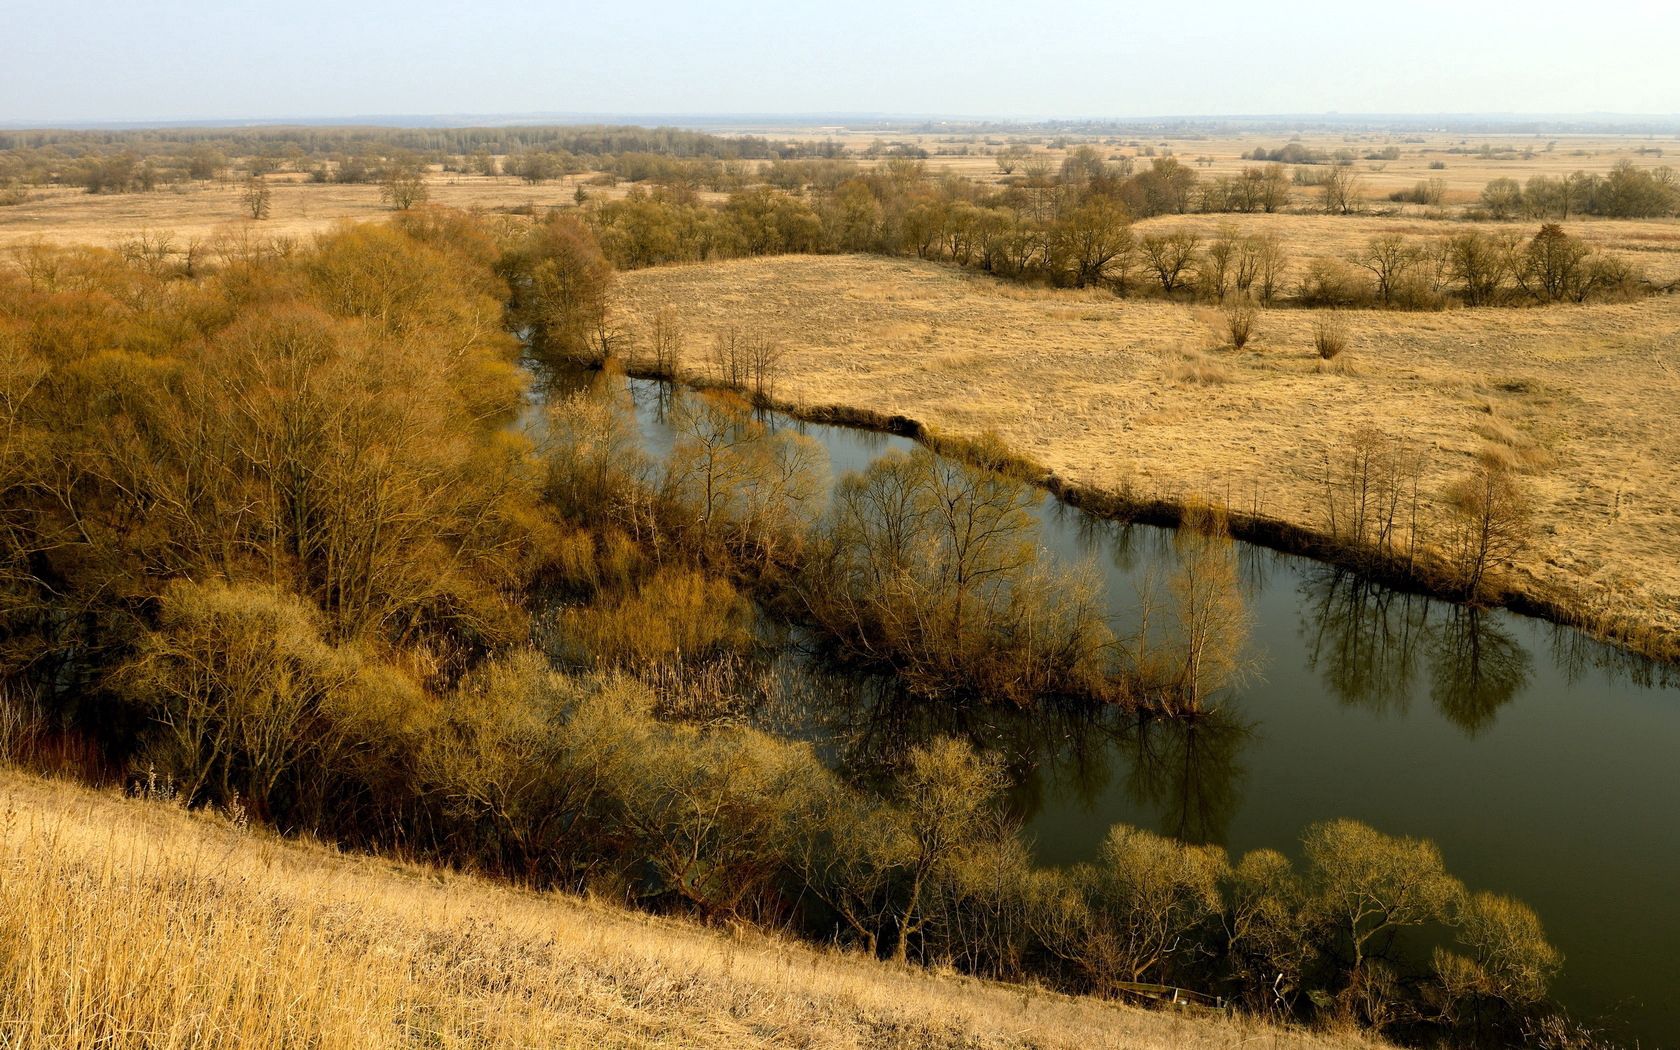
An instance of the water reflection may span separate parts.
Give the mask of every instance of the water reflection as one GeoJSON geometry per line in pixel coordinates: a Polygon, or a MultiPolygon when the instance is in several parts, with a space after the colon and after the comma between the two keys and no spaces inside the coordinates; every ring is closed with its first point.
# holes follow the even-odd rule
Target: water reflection
{"type": "MultiPolygon", "coordinates": [[[[827,762],[862,781],[892,776],[910,746],[939,734],[961,736],[1002,758],[1014,786],[1012,803],[1044,863],[1092,860],[1108,826],[1119,821],[1240,851],[1264,846],[1290,851],[1307,822],[1344,816],[1367,821],[1387,832],[1434,838],[1471,885],[1517,896],[1535,906],[1569,960],[1559,990],[1569,1004],[1591,1016],[1633,995],[1630,1031],[1648,1035],[1680,1030],[1672,947],[1680,935],[1670,876],[1680,863],[1680,783],[1673,775],[1672,750],[1680,735],[1680,673],[1563,629],[1503,612],[1476,611],[1386,589],[1346,572],[1239,543],[1240,575],[1253,613],[1261,676],[1225,701],[1223,714],[1189,723],[1146,720],[1114,709],[1044,710],[906,703],[887,683],[821,664],[796,639],[777,652],[778,686],[757,717],[777,732],[812,740],[827,762]]],[[[1178,563],[1171,530],[1107,522],[1050,499],[1039,505],[1043,544],[1068,565],[1088,560],[1101,570],[1119,637],[1136,632],[1138,593],[1169,579],[1178,563]]],[[[800,428],[828,448],[835,477],[909,441],[899,437],[814,425],[800,428]]],[[[633,384],[650,454],[669,438],[659,428],[657,384],[633,384]]]]}
{"type": "Polygon", "coordinates": [[[1189,842],[1222,844],[1227,840],[1229,823],[1241,799],[1244,769],[1238,758],[1254,728],[1229,716],[1218,715],[1193,721],[1155,720],[1139,724],[1125,748],[1131,762],[1125,784],[1132,801],[1159,814],[1158,832],[1189,842]]]}
{"type": "Polygon", "coordinates": [[[1448,605],[1431,630],[1428,648],[1431,679],[1431,698],[1439,712],[1472,738],[1492,724],[1497,711],[1517,697],[1529,684],[1532,672],[1532,656],[1488,614],[1480,610],[1448,605]]]}
{"type": "Polygon", "coordinates": [[[1301,608],[1308,663],[1339,702],[1385,715],[1405,716],[1417,687],[1420,667],[1428,673],[1428,694],[1439,714],[1472,738],[1490,726],[1500,708],[1514,700],[1531,681],[1533,660],[1527,651],[1491,613],[1390,590],[1346,571],[1320,566],[1302,572],[1301,608]]]}
{"type": "Polygon", "coordinates": [[[811,740],[831,764],[855,781],[880,787],[901,771],[909,748],[940,736],[956,737],[1001,760],[1008,781],[1011,814],[1025,825],[1050,811],[1085,812],[1099,808],[1106,794],[1117,783],[1136,806],[1157,815],[1153,830],[1193,842],[1222,842],[1241,800],[1244,771],[1239,756],[1255,728],[1228,711],[1214,711],[1191,720],[1162,718],[1084,704],[1050,705],[1029,711],[1001,705],[935,704],[916,701],[883,676],[861,676],[824,662],[818,654],[789,647],[778,654],[780,695],[757,712],[754,722],[762,728],[811,740]]]}
{"type": "Polygon", "coordinates": [[[1645,689],[1669,689],[1680,685],[1680,666],[1658,664],[1631,651],[1603,643],[1567,626],[1548,624],[1547,629],[1551,659],[1569,685],[1579,685],[1590,672],[1599,672],[1605,681],[1611,683],[1626,682],[1645,689]]]}
{"type": "Polygon", "coordinates": [[[1385,714],[1403,715],[1408,711],[1419,650],[1427,627],[1428,601],[1420,597],[1392,591],[1343,570],[1320,566],[1307,570],[1301,585],[1303,629],[1310,668],[1321,673],[1325,685],[1341,703],[1385,714]]]}

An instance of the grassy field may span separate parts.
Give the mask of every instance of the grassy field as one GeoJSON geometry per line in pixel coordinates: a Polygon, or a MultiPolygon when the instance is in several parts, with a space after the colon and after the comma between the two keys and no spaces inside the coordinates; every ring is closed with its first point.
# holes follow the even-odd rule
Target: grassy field
{"type": "MultiPolygon", "coordinates": [[[[49,243],[111,245],[143,231],[166,231],[179,243],[248,227],[268,236],[302,236],[327,229],[338,221],[386,218],[393,212],[381,199],[377,184],[310,184],[302,176],[269,178],[272,195],[270,218],[254,223],[243,210],[239,181],[205,182],[147,193],[89,194],[77,188],[59,187],[32,190],[30,201],[0,209],[0,247],[40,240],[49,243]]],[[[572,205],[580,175],[532,186],[516,178],[434,174],[428,178],[428,193],[434,202],[448,206],[494,208],[572,205]]],[[[612,190],[591,186],[590,194],[612,194],[612,190]]]]}
{"type": "MultiPolygon", "coordinates": [[[[993,154],[999,147],[1018,143],[1049,156],[1055,166],[1070,149],[1089,142],[1114,155],[1129,155],[1146,165],[1151,157],[1173,155],[1205,176],[1231,175],[1260,162],[1242,158],[1256,147],[1276,149],[1293,140],[1325,153],[1351,148],[1359,158],[1355,165],[1365,195],[1386,205],[1386,195],[1426,179],[1442,179],[1446,205],[1463,205],[1475,200],[1490,180],[1507,177],[1523,181],[1534,175],[1558,176],[1581,170],[1602,173],[1624,159],[1644,168],[1675,164],[1680,155],[1680,142],[1672,138],[1602,133],[1558,134],[1393,133],[1377,130],[1344,132],[1189,134],[1169,132],[1158,135],[1066,136],[1065,145],[1050,133],[950,134],[829,128],[795,129],[761,126],[735,129],[774,138],[837,142],[857,154],[876,144],[913,146],[928,151],[929,168],[985,181],[1002,181],[993,154]],[[1398,160],[1364,160],[1366,154],[1393,146],[1401,151],[1398,160]]],[[[1316,200],[1316,190],[1296,188],[1300,200],[1316,200]]]]}
{"type": "Polygon", "coordinates": [[[619,308],[629,323],[668,303],[684,321],[690,366],[702,370],[713,332],[730,324],[775,337],[788,351],[776,397],[805,408],[835,405],[912,418],[957,437],[995,430],[1010,447],[1083,488],[1175,500],[1210,495],[1238,508],[1310,528],[1321,527],[1323,460],[1358,427],[1370,424],[1411,441],[1425,456],[1424,490],[1433,495],[1482,455],[1517,461],[1537,504],[1538,533],[1512,569],[1513,582],[1521,591],[1650,628],[1663,648],[1680,639],[1680,452],[1674,440],[1673,408],[1680,403],[1680,300],[1666,295],[1626,304],[1544,309],[1486,309],[1423,313],[1352,312],[1345,370],[1321,372],[1311,342],[1312,311],[1265,311],[1256,341],[1243,351],[1222,350],[1205,308],[1091,292],[1035,290],[932,264],[864,257],[780,257],[621,274],[619,308]]]}
{"type": "Polygon", "coordinates": [[[1377,1047],[1362,1037],[1285,1031],[1244,1020],[1162,1013],[923,971],[815,950],[747,931],[712,930],[633,914],[576,898],[518,891],[467,876],[278,839],[230,814],[190,813],[164,802],[134,800],[0,769],[0,1045],[17,1050],[106,1046],[527,1047],[984,1047],[1276,1048],[1377,1047]]]}
{"type": "MultiPolygon", "coordinates": [[[[1602,174],[1622,160],[1647,168],[1677,162],[1680,144],[1637,135],[1398,135],[1366,132],[1344,134],[1308,133],[1297,137],[1302,144],[1328,154],[1345,147],[1360,155],[1394,145],[1402,151],[1397,161],[1356,161],[1361,191],[1376,222],[1404,216],[1423,233],[1451,230],[1429,220],[1449,217],[1475,202],[1489,180],[1508,177],[1523,181],[1534,175],[1557,176],[1580,170],[1602,174]],[[1387,195],[1426,179],[1440,179],[1446,189],[1443,208],[1388,203],[1387,195]],[[1447,151],[1476,149],[1485,144],[1496,150],[1492,156],[1447,151]]],[[[190,183],[146,193],[95,195],[74,187],[25,187],[25,202],[0,208],[0,248],[37,239],[55,243],[113,244],[142,231],[168,231],[183,241],[250,224],[267,234],[297,236],[321,230],[340,220],[388,216],[376,185],[314,185],[298,172],[268,176],[273,192],[271,218],[253,225],[242,209],[240,180],[190,183]]],[[[992,154],[1007,144],[1024,144],[1057,167],[1072,148],[1092,143],[1111,156],[1131,156],[1143,166],[1155,155],[1173,155],[1205,177],[1234,174],[1257,163],[1241,156],[1258,146],[1277,149],[1292,138],[1282,134],[1150,138],[1070,136],[1065,144],[1045,135],[950,135],[823,128],[751,127],[739,130],[780,140],[836,141],[864,165],[871,146],[909,146],[927,150],[930,172],[955,174],[997,187],[1005,181],[992,154]]],[[[431,200],[449,206],[490,208],[571,206],[580,183],[598,200],[624,195],[631,184],[591,185],[594,172],[574,175],[533,186],[513,177],[447,173],[434,166],[427,179],[431,200]]],[[[1652,276],[1680,277],[1680,228],[1674,223],[1587,223],[1579,232],[1604,245],[1656,255],[1652,276]]],[[[1291,208],[1310,212],[1319,205],[1319,190],[1295,186],[1291,208]]],[[[1361,221],[1332,220],[1337,239],[1369,235],[1361,221]]],[[[1282,216],[1227,217],[1262,224],[1282,216]]],[[[721,199],[721,194],[701,193],[702,199],[721,199]]],[[[1223,217],[1206,216],[1210,227],[1223,217]]]]}

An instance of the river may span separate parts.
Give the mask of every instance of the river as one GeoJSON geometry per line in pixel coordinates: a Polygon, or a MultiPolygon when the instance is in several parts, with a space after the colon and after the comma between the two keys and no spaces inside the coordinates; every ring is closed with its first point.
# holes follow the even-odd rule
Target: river
{"type": "MultiPolygon", "coordinates": [[[[1390,834],[1427,837],[1440,845],[1450,870],[1472,887],[1516,896],[1534,907],[1567,960],[1554,992],[1579,1017],[1646,1046],[1680,1046],[1680,712],[1680,676],[1564,628],[1503,611],[1477,611],[1388,589],[1307,559],[1239,543],[1244,590],[1254,621],[1248,679],[1222,699],[1220,716],[1193,727],[1089,713],[910,712],[854,701],[781,721],[780,729],[814,735],[837,763],[867,763],[879,743],[955,729],[1005,753],[1015,784],[1013,803],[1041,862],[1061,865],[1091,859],[1110,824],[1124,822],[1241,851],[1268,846],[1298,857],[1297,838],[1306,824],[1335,817],[1355,818],[1390,834]]],[[[1142,575],[1168,576],[1175,558],[1170,530],[1103,521],[1047,497],[1037,507],[1044,547],[1066,562],[1088,559],[1102,572],[1114,621],[1123,629],[1142,575]]],[[[834,476],[863,468],[886,450],[912,447],[910,439],[769,415],[770,425],[797,428],[827,449],[834,476]]],[[[657,382],[629,379],[645,444],[657,456],[669,447],[657,382]]]]}

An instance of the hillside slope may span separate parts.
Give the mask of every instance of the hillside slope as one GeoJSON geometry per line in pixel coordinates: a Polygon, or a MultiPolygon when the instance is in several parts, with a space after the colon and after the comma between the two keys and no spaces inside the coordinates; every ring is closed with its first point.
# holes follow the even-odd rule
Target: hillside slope
{"type": "Polygon", "coordinates": [[[749,934],[733,935],[563,896],[534,894],[419,865],[348,856],[317,845],[280,840],[232,815],[214,816],[0,771],[0,1044],[10,1048],[124,1046],[506,1047],[510,1046],[1097,1047],[1365,1047],[1375,1043],[1266,1028],[1249,1021],[1161,1013],[876,963],[749,934]]]}

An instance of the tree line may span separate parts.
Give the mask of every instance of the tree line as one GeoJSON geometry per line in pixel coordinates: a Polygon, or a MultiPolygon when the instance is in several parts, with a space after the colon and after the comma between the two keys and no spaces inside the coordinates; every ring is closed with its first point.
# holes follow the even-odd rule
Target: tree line
{"type": "Polygon", "coordinates": [[[1680,181],[1671,167],[1642,168],[1627,160],[1621,160],[1605,175],[1580,171],[1560,176],[1535,175],[1522,184],[1510,177],[1491,180],[1479,196],[1479,210],[1489,218],[1500,220],[1515,218],[1568,220],[1573,214],[1623,219],[1668,217],[1680,213],[1680,181]]]}
{"type": "MultiPolygon", "coordinates": [[[[1190,210],[1191,170],[1159,161],[1144,172],[1123,178],[1023,183],[991,192],[968,180],[930,177],[919,162],[893,162],[851,175],[826,169],[827,184],[806,184],[796,193],[760,186],[734,192],[720,205],[702,203],[690,192],[633,189],[627,197],[588,206],[584,214],[609,262],[622,270],[671,263],[787,253],[860,252],[941,260],[1009,279],[1069,287],[1103,287],[1119,294],[1222,301],[1233,294],[1269,305],[1439,309],[1451,304],[1474,306],[1626,299],[1648,291],[1639,269],[1619,256],[1599,250],[1551,222],[1530,237],[1473,228],[1432,238],[1381,233],[1350,254],[1295,261],[1275,234],[1242,232],[1227,224],[1208,232],[1187,225],[1134,227],[1136,217],[1190,210]]],[[[1264,200],[1263,179],[1255,179],[1253,192],[1264,200]]]]}
{"type": "Polygon", "coordinates": [[[549,126],[441,129],[346,127],[283,127],[243,129],[171,128],[124,131],[0,131],[0,184],[80,185],[92,192],[121,193],[147,191],[163,185],[213,178],[232,169],[259,176],[277,171],[322,172],[330,182],[375,181],[362,173],[402,160],[466,172],[495,173],[494,157],[511,155],[526,163],[576,165],[576,158],[611,159],[619,155],[737,162],[784,157],[831,155],[833,143],[778,141],[756,136],[721,136],[682,129],[623,126],[549,126]]]}

